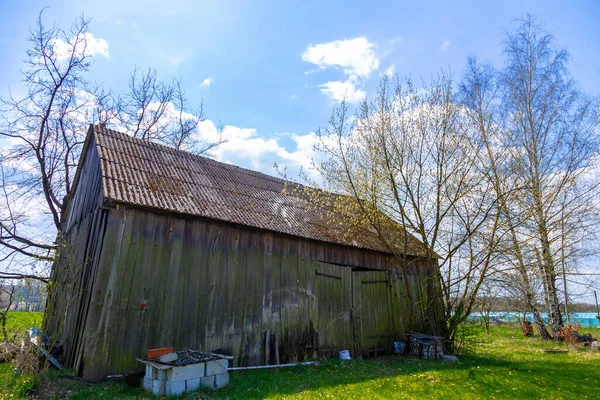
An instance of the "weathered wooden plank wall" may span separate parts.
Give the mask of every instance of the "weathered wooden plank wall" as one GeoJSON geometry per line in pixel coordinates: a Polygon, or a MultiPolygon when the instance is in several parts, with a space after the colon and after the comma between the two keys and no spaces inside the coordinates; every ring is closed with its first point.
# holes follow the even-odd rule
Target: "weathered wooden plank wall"
{"type": "MultiPolygon", "coordinates": [[[[391,343],[408,333],[408,303],[405,284],[394,260],[385,254],[197,219],[187,219],[171,214],[158,214],[144,210],[120,206],[113,209],[99,209],[78,219],[65,235],[65,249],[55,267],[54,276],[61,291],[49,295],[57,314],[46,316],[45,327],[46,331],[65,340],[67,366],[72,366],[87,378],[98,379],[110,374],[132,372],[141,368],[133,358],[142,356],[147,348],[166,346],[185,347],[209,350],[223,349],[234,354],[234,365],[250,365],[300,361],[320,355],[330,356],[342,349],[349,349],[356,356],[369,356],[392,348],[391,343]],[[384,271],[364,271],[366,267],[384,271]]],[[[417,330],[428,332],[432,301],[430,297],[436,260],[411,260],[411,285],[417,297],[417,330]]]]}
{"type": "Polygon", "coordinates": [[[67,233],[84,218],[93,212],[101,205],[103,201],[102,178],[100,165],[100,161],[93,136],[92,136],[89,143],[87,143],[83,160],[83,165],[78,170],[73,184],[77,187],[73,188],[74,196],[66,206],[66,217],[63,223],[63,233],[67,233]]]}
{"type": "Polygon", "coordinates": [[[98,208],[103,201],[100,165],[96,147],[92,142],[87,148],[83,163],[85,167],[80,169],[80,174],[75,181],[77,188],[75,195],[67,205],[67,212],[63,230],[60,237],[58,255],[51,276],[52,284],[49,289],[48,303],[46,309],[53,310],[45,315],[44,326],[45,332],[50,333],[52,340],[64,340],[66,364],[79,368],[78,360],[83,349],[82,337],[87,319],[87,312],[102,248],[104,231],[108,211],[98,208]]]}
{"type": "MultiPolygon", "coordinates": [[[[301,361],[319,355],[332,356],[338,350],[349,349],[357,355],[369,356],[382,351],[391,351],[391,341],[404,338],[408,328],[408,305],[405,286],[394,260],[385,254],[196,219],[186,219],[170,214],[160,215],[144,210],[121,206],[108,210],[98,210],[73,226],[68,247],[76,250],[58,264],[57,276],[65,286],[59,295],[52,295],[51,301],[62,302],[55,310],[66,310],[64,317],[48,317],[47,329],[66,338],[68,364],[77,368],[86,378],[97,379],[109,374],[133,372],[141,368],[133,358],[143,356],[146,349],[163,346],[188,347],[207,350],[223,349],[234,354],[234,365],[251,365],[301,361]],[[83,241],[87,246],[76,246],[75,241],[83,241]],[[68,276],[77,276],[72,282],[67,282],[68,276]],[[367,267],[384,271],[364,271],[367,267]],[[70,270],[63,275],[60,268],[70,270]]],[[[417,297],[417,330],[427,331],[428,318],[429,296],[435,260],[412,260],[410,279],[417,297]]]]}

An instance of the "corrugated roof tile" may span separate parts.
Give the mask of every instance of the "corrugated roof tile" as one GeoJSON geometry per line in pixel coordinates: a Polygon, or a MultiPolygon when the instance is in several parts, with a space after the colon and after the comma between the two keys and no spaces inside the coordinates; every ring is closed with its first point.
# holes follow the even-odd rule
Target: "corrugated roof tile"
{"type": "MultiPolygon", "coordinates": [[[[106,199],[129,204],[209,218],[301,237],[378,251],[389,252],[384,244],[372,233],[365,230],[349,235],[347,226],[342,215],[322,205],[315,204],[303,190],[290,190],[290,182],[260,173],[142,140],[99,126],[94,126],[94,133],[102,170],[106,199]]],[[[411,235],[407,235],[409,244],[407,254],[422,255],[422,244],[411,235]]],[[[322,192],[334,200],[338,195],[322,192]]],[[[397,240],[404,241],[404,235],[397,240]]],[[[298,189],[303,187],[294,183],[298,189]]]]}

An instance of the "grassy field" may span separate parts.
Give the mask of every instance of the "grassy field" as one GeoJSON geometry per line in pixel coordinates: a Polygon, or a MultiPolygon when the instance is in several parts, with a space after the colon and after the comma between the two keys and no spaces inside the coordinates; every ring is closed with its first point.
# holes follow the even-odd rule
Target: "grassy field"
{"type": "Polygon", "coordinates": [[[42,322],[43,313],[39,312],[9,312],[7,320],[7,331],[11,334],[24,334],[29,328],[36,327],[40,327],[42,322]]]}
{"type": "MultiPolygon", "coordinates": [[[[555,345],[535,338],[524,338],[516,327],[492,327],[489,338],[477,326],[468,355],[460,356],[460,363],[449,363],[441,360],[427,361],[392,356],[372,361],[345,361],[335,360],[320,362],[315,366],[303,366],[273,370],[259,370],[230,373],[230,387],[216,391],[199,392],[186,397],[188,398],[236,399],[257,398],[315,399],[326,398],[367,399],[511,399],[516,398],[549,399],[600,399],[598,384],[600,380],[600,354],[591,354],[589,349],[573,348],[566,354],[542,354],[538,349],[555,345]]],[[[111,399],[116,398],[149,399],[154,397],[125,382],[104,383],[93,385],[68,377],[61,377],[56,373],[49,373],[39,380],[39,395],[49,395],[55,398],[88,399],[111,399]]],[[[10,364],[0,364],[0,388],[7,398],[25,377],[12,378],[10,364]]],[[[590,329],[593,336],[600,336],[600,329],[590,329]]],[[[569,345],[556,345],[569,349],[569,345]]]]}

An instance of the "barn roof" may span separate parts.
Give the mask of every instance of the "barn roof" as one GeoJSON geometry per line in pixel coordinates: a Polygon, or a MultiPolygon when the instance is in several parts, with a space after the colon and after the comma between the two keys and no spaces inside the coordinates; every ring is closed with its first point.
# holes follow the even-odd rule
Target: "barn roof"
{"type": "MultiPolygon", "coordinates": [[[[228,164],[140,139],[100,126],[93,126],[94,137],[100,159],[105,201],[111,201],[206,218],[322,241],[385,252],[390,252],[373,232],[365,230],[348,232],[350,224],[345,223],[343,215],[323,205],[313,206],[303,190],[304,186],[258,172],[228,164]]],[[[399,246],[407,244],[407,254],[423,256],[422,243],[402,230],[402,234],[397,241],[399,246]]],[[[323,195],[335,200],[340,195],[319,191],[323,195]]]]}

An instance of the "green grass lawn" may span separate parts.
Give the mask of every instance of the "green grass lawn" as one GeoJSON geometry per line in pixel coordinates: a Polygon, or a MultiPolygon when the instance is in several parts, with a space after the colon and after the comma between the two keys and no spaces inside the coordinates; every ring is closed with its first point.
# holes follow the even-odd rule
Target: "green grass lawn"
{"type": "MultiPolygon", "coordinates": [[[[490,338],[486,336],[477,326],[475,339],[478,343],[472,346],[468,355],[459,356],[460,363],[449,363],[441,360],[429,361],[390,356],[377,360],[364,361],[360,360],[345,361],[335,360],[320,362],[315,366],[300,366],[292,368],[230,372],[230,387],[216,391],[206,391],[185,396],[189,398],[236,399],[259,398],[311,399],[317,398],[376,399],[401,398],[416,399],[511,399],[515,398],[534,399],[600,399],[598,384],[600,380],[600,353],[593,354],[586,348],[571,349],[567,354],[541,354],[539,348],[556,346],[535,338],[524,338],[516,328],[506,327],[492,327],[490,338]]],[[[41,390],[52,388],[54,398],[89,399],[111,399],[116,398],[149,399],[154,398],[140,389],[122,382],[91,385],[71,378],[60,378],[57,373],[42,378],[41,390]]],[[[0,389],[9,394],[12,386],[21,378],[11,378],[11,367],[6,364],[0,364],[0,389]]],[[[596,337],[600,336],[600,329],[587,330],[596,337]]],[[[558,344],[557,347],[570,348],[565,344],[558,344]]]]}
{"type": "MultiPolygon", "coordinates": [[[[40,327],[42,322],[43,313],[39,312],[9,312],[6,323],[6,327],[9,338],[16,336],[19,337],[26,334],[28,329],[34,327],[40,327]]],[[[15,386],[18,386],[19,380],[12,378],[12,366],[8,363],[0,363],[0,399],[5,398],[14,397],[15,386]]],[[[0,336],[0,342],[4,339],[0,336]]]]}
{"type": "Polygon", "coordinates": [[[43,312],[9,312],[7,320],[7,330],[9,335],[14,334],[20,335],[21,334],[25,334],[29,328],[36,327],[41,327],[42,320],[43,316],[43,312]]]}

